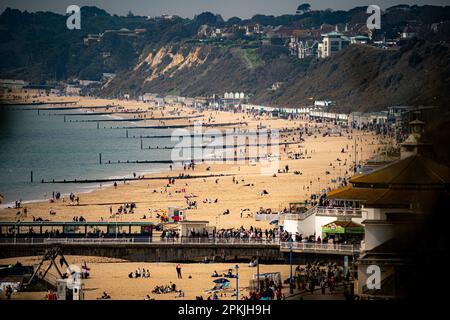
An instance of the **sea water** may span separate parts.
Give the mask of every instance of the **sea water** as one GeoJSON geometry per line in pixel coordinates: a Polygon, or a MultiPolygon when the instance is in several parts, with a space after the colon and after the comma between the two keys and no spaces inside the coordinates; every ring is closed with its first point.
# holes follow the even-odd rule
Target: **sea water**
{"type": "MultiPolygon", "coordinates": [[[[97,119],[111,119],[111,116],[81,116],[73,115],[64,117],[62,113],[79,113],[80,110],[66,111],[26,110],[30,107],[20,106],[10,107],[0,106],[0,193],[4,196],[3,206],[8,206],[18,200],[25,202],[52,198],[52,192],[68,193],[87,192],[100,187],[99,183],[86,184],[82,183],[66,184],[53,184],[41,183],[42,179],[46,181],[59,180],[117,178],[118,182],[125,177],[130,177],[135,173],[162,172],[168,169],[169,164],[127,164],[122,162],[141,160],[169,160],[171,155],[171,150],[148,150],[149,145],[162,147],[177,144],[168,138],[142,140],[145,149],[141,150],[140,135],[170,135],[171,130],[161,129],[129,129],[128,139],[124,127],[137,125],[141,122],[99,122],[99,130],[96,122],[80,122],[75,120],[97,119]],[[99,153],[102,153],[102,164],[99,163],[99,153]],[[31,171],[33,171],[33,183],[31,183],[31,171]],[[120,160],[120,164],[112,164],[120,160]]],[[[102,187],[108,185],[103,182],[102,187]]]]}

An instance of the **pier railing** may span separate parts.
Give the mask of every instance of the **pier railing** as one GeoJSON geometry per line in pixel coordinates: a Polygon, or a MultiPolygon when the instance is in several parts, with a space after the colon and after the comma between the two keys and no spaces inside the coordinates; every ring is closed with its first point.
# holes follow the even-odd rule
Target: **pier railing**
{"type": "Polygon", "coordinates": [[[248,238],[244,239],[240,238],[201,238],[161,238],[157,237],[151,238],[146,237],[108,238],[37,238],[29,237],[27,238],[0,238],[0,244],[71,244],[147,244],[158,244],[162,245],[185,244],[209,244],[213,245],[217,244],[238,245],[279,245],[279,238],[248,238]]]}
{"type": "MultiPolygon", "coordinates": [[[[338,244],[332,244],[310,243],[296,242],[292,242],[292,250],[295,251],[309,252],[322,253],[329,253],[352,254],[358,254],[360,251],[360,246],[356,245],[338,244]]],[[[291,242],[281,242],[280,247],[282,251],[290,251],[291,242]]]]}
{"type": "MultiPolygon", "coordinates": [[[[56,245],[60,244],[83,245],[89,245],[96,244],[101,245],[128,244],[126,245],[143,244],[166,245],[168,246],[176,244],[197,245],[203,245],[207,244],[214,245],[255,245],[279,246],[280,250],[285,252],[290,250],[291,243],[287,241],[282,241],[278,238],[258,238],[260,239],[252,238],[243,239],[239,238],[177,238],[150,238],[134,237],[132,238],[0,238],[0,245],[5,244],[15,245],[32,244],[52,244],[56,245]]],[[[361,249],[360,245],[336,244],[306,243],[300,242],[292,242],[292,251],[297,252],[322,253],[347,254],[359,254],[361,249]]]]}

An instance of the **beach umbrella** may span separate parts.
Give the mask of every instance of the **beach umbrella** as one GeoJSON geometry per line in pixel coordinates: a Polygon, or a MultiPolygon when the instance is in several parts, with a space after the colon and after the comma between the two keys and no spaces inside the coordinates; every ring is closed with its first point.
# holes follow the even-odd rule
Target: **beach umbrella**
{"type": "Polygon", "coordinates": [[[222,278],[217,279],[213,280],[214,283],[221,284],[225,283],[230,282],[228,279],[222,278]]]}

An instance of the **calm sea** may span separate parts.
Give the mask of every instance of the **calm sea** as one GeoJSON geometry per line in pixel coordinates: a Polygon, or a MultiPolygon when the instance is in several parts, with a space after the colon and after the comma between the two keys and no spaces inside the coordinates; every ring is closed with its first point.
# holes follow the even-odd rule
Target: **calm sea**
{"type": "MultiPolygon", "coordinates": [[[[170,159],[171,150],[141,150],[141,144],[140,139],[131,139],[133,135],[137,137],[141,135],[169,135],[171,130],[149,129],[133,129],[128,131],[130,138],[126,139],[126,129],[109,128],[139,125],[139,123],[125,122],[100,122],[100,129],[97,129],[97,122],[78,122],[74,120],[89,119],[108,119],[109,116],[66,116],[66,122],[61,114],[69,111],[42,111],[30,110],[23,110],[30,107],[22,106],[10,107],[0,106],[0,192],[4,197],[4,206],[17,200],[28,201],[39,200],[51,197],[53,191],[65,194],[72,192],[87,192],[99,187],[99,184],[42,184],[41,180],[61,180],[107,178],[113,177],[119,179],[132,176],[133,172],[137,174],[148,172],[160,172],[168,169],[168,164],[99,164],[99,153],[102,153],[102,163],[131,160],[155,160],[170,159]],[[30,184],[30,176],[32,170],[35,182],[30,184]]],[[[144,148],[150,146],[172,146],[177,142],[171,142],[169,137],[162,139],[144,139],[144,148]]],[[[72,113],[79,113],[81,110],[73,110],[72,113]]]]}

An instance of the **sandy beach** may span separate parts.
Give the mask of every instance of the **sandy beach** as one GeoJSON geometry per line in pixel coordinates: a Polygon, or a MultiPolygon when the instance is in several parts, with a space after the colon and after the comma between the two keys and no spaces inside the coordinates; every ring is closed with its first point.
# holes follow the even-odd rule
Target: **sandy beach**
{"type": "MultiPolygon", "coordinates": [[[[22,218],[28,221],[35,217],[47,218],[56,221],[66,221],[81,215],[89,221],[110,220],[109,209],[112,205],[114,213],[121,204],[135,202],[137,206],[134,214],[122,215],[118,217],[124,221],[140,221],[144,214],[149,217],[149,209],[155,210],[160,209],[166,210],[169,205],[186,206],[185,193],[196,195],[197,209],[187,210],[187,218],[193,220],[207,220],[221,228],[258,226],[263,227],[267,226],[267,222],[257,222],[252,218],[239,218],[240,210],[246,208],[255,213],[260,207],[279,211],[288,206],[290,202],[301,202],[308,198],[310,194],[318,192],[323,189],[338,186],[333,181],[340,177],[352,175],[350,169],[354,156],[354,139],[356,138],[358,157],[364,160],[374,155],[381,145],[378,137],[370,133],[354,131],[351,140],[347,135],[322,137],[319,133],[305,137],[304,148],[298,148],[298,145],[288,145],[286,151],[280,146],[281,159],[279,163],[280,170],[289,165],[289,173],[278,173],[276,176],[261,174],[261,168],[268,164],[230,163],[218,164],[212,163],[198,164],[194,170],[183,170],[175,165],[172,172],[167,165],[167,172],[146,176],[177,176],[181,173],[196,175],[234,175],[237,183],[233,183],[232,176],[182,180],[177,180],[173,186],[166,188],[167,179],[126,182],[118,181],[118,188],[104,187],[89,193],[77,194],[80,199],[78,206],[70,203],[68,199],[56,201],[51,204],[49,200],[26,204],[27,216],[22,218]],[[307,150],[306,159],[289,159],[286,154],[307,150]],[[203,203],[205,199],[212,200],[218,199],[217,203],[203,203]],[[57,213],[52,216],[48,215],[50,207],[57,213]],[[259,195],[262,190],[267,190],[269,194],[265,196],[259,195]],[[229,215],[220,215],[227,209],[231,211],[229,215]],[[348,153],[341,153],[341,149],[348,149],[348,153]],[[293,174],[298,170],[302,175],[293,174]]],[[[305,124],[307,121],[296,121],[266,118],[256,120],[247,118],[249,129],[255,128],[260,121],[272,128],[290,128],[305,124]]],[[[140,102],[80,98],[78,105],[104,105],[112,103],[138,107],[140,102]]],[[[216,119],[226,123],[246,116],[227,112],[217,112],[216,119]]],[[[17,211],[13,208],[0,209],[0,221],[15,220],[17,211]]],[[[156,223],[156,217],[152,216],[149,220],[156,223]]],[[[53,188],[58,192],[58,183],[53,188]]],[[[53,97],[59,101],[62,97],[53,97]]],[[[72,97],[64,97],[72,101],[72,97]]],[[[171,122],[180,123],[180,120],[171,122]]]]}
{"type": "MultiPolygon", "coordinates": [[[[183,290],[185,300],[192,300],[201,295],[205,299],[213,294],[206,292],[215,287],[211,275],[215,270],[218,274],[225,273],[232,267],[234,272],[235,263],[217,263],[203,264],[199,263],[181,264],[183,278],[178,280],[174,263],[134,263],[117,259],[94,257],[67,256],[68,263],[81,265],[85,261],[91,270],[90,277],[84,281],[85,287],[85,298],[89,300],[97,300],[105,290],[113,300],[143,300],[147,295],[156,300],[164,300],[183,299],[177,297],[177,293],[156,294],[151,292],[155,286],[166,285],[171,282],[176,284],[177,290],[183,290]],[[143,268],[150,271],[151,278],[129,279],[128,274],[138,268],[143,268]]],[[[251,268],[247,264],[239,263],[239,284],[240,298],[244,295],[248,295],[249,280],[256,274],[256,268],[251,268]]],[[[260,273],[280,272],[283,280],[289,278],[289,265],[266,265],[260,264],[260,273]]],[[[13,300],[44,300],[47,292],[18,292],[13,295],[13,300]]],[[[37,264],[39,261],[37,257],[5,259],[0,260],[0,264],[14,263],[18,261],[24,264],[37,264]]],[[[236,283],[234,279],[230,279],[230,288],[223,291],[222,300],[235,300],[234,292],[236,283]]],[[[284,285],[283,293],[287,294],[288,285],[284,285]]],[[[54,270],[51,276],[55,277],[56,272],[54,270]]],[[[5,298],[0,293],[0,299],[5,298]]]]}
{"type": "MultiPolygon", "coordinates": [[[[268,221],[255,221],[253,214],[261,208],[277,211],[288,208],[290,202],[301,202],[323,189],[337,187],[337,178],[351,176],[355,139],[358,152],[358,161],[365,161],[379,151],[383,144],[379,137],[369,132],[356,131],[324,137],[318,130],[325,125],[309,123],[303,120],[293,120],[275,119],[268,116],[254,118],[241,113],[206,111],[200,114],[191,109],[175,105],[165,107],[163,111],[138,101],[107,100],[82,97],[47,97],[33,98],[29,97],[24,101],[77,101],[76,105],[83,107],[109,105],[123,106],[127,110],[148,109],[147,116],[200,115],[205,124],[211,118],[216,123],[247,121],[246,129],[253,130],[262,122],[269,128],[293,128],[308,125],[313,134],[306,136],[302,148],[295,144],[280,147],[279,170],[289,166],[288,173],[278,173],[274,176],[261,174],[262,163],[252,165],[248,163],[198,164],[194,170],[184,170],[179,166],[165,172],[146,176],[177,176],[181,173],[195,175],[221,174],[230,176],[181,180],[176,180],[175,184],[167,188],[167,179],[134,181],[125,183],[119,180],[117,188],[105,186],[89,193],[78,193],[79,205],[73,204],[67,198],[52,203],[48,200],[24,204],[28,213],[17,215],[17,209],[11,208],[0,209],[0,221],[11,221],[19,219],[29,221],[38,217],[55,221],[72,221],[74,216],[83,216],[88,221],[144,221],[159,222],[154,213],[157,209],[166,210],[168,206],[186,207],[185,193],[194,195],[198,208],[186,210],[186,217],[190,220],[205,220],[219,229],[246,227],[272,228],[268,221]],[[136,202],[135,214],[110,215],[110,206],[115,213],[121,204],[136,202]],[[304,152],[304,159],[290,159],[289,154],[304,152]],[[242,218],[240,214],[242,209],[249,209],[242,218]],[[261,197],[261,190],[265,190],[269,193],[261,197]],[[55,215],[48,214],[51,207],[55,215]],[[228,209],[230,214],[222,215],[228,209]]],[[[115,299],[143,299],[155,285],[162,285],[174,280],[176,275],[174,264],[168,263],[151,264],[113,261],[103,258],[76,257],[73,263],[91,258],[92,278],[86,281],[86,299],[95,299],[105,290],[115,299]],[[149,268],[152,275],[151,279],[128,279],[128,273],[143,265],[149,268]]],[[[175,283],[186,292],[186,299],[192,299],[212,286],[210,275],[215,269],[219,272],[229,268],[229,264],[184,264],[183,269],[186,277],[175,283]]],[[[288,265],[261,265],[261,272],[280,271],[284,280],[289,274],[288,265]]],[[[241,265],[242,286],[248,282],[255,270],[245,265],[241,265]]],[[[44,293],[19,293],[18,299],[42,299],[44,293]]],[[[191,119],[166,120],[171,124],[189,124],[191,119]]],[[[174,299],[174,294],[151,296],[156,299],[174,299]]],[[[137,125],[158,125],[159,121],[145,120],[137,125]]],[[[123,117],[133,117],[137,114],[119,114],[123,117]]],[[[36,261],[25,258],[19,261],[36,261]]],[[[53,187],[58,192],[58,184],[53,187]]],[[[285,141],[294,137],[289,135],[285,141]]]]}

